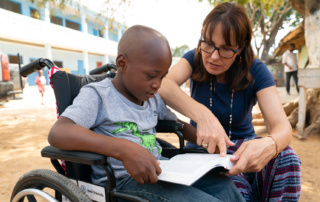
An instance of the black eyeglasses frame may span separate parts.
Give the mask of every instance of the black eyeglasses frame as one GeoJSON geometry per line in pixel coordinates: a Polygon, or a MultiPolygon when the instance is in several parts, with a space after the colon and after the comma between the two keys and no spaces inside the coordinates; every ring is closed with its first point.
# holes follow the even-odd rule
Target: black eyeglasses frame
{"type": "Polygon", "coordinates": [[[231,59],[240,49],[240,46],[239,48],[235,50],[230,48],[227,48],[227,49],[232,51],[234,54],[233,53],[232,57],[229,58],[221,56],[220,51],[221,48],[214,46],[216,45],[210,44],[206,41],[204,40],[199,40],[200,42],[199,46],[200,50],[200,51],[204,51],[206,53],[210,54],[214,53],[215,50],[217,50],[220,57],[227,59],[231,59]],[[203,50],[201,48],[201,43],[203,42],[214,47],[214,49],[211,53],[203,50]]]}

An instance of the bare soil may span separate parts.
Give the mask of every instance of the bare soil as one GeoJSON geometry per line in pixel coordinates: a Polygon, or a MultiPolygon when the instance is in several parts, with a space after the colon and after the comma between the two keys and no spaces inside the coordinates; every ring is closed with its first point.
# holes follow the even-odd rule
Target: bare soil
{"type": "MultiPolygon", "coordinates": [[[[54,170],[49,159],[41,157],[40,150],[48,145],[47,138],[48,133],[56,120],[56,114],[55,101],[52,89],[47,85],[44,99],[45,105],[41,105],[40,94],[35,87],[27,87],[24,92],[22,100],[12,100],[0,109],[0,177],[1,181],[0,186],[0,201],[10,201],[11,193],[18,179],[25,173],[34,169],[47,169],[54,170]]],[[[318,175],[320,168],[320,135],[313,135],[302,141],[294,137],[290,144],[299,156],[302,162],[302,192],[300,201],[304,202],[315,201],[319,201],[320,195],[320,175],[318,175]]],[[[174,135],[168,134],[158,134],[158,136],[163,138],[172,143],[178,146],[178,140],[174,135]]],[[[266,133],[265,127],[256,127],[256,132],[263,137],[266,133]]]]}

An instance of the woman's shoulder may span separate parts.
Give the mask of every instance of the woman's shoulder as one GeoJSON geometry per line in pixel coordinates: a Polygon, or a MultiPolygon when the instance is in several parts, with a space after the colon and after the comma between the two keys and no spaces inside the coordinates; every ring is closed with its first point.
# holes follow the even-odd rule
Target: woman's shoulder
{"type": "Polygon", "coordinates": [[[191,50],[190,50],[183,55],[182,57],[184,58],[188,57],[192,57],[193,58],[195,54],[195,48],[191,50]]]}
{"type": "Polygon", "coordinates": [[[182,57],[182,58],[186,59],[189,63],[193,70],[194,72],[195,70],[194,58],[195,54],[195,49],[193,49],[185,53],[182,57]]]}
{"type": "Polygon", "coordinates": [[[255,92],[257,92],[262,89],[275,85],[275,82],[271,73],[265,64],[258,59],[254,59],[254,60],[251,65],[250,70],[251,75],[254,77],[254,83],[253,88],[255,92]]]}
{"type": "Polygon", "coordinates": [[[254,59],[250,67],[250,73],[255,77],[259,74],[269,72],[269,71],[266,65],[258,59],[254,59]]]}

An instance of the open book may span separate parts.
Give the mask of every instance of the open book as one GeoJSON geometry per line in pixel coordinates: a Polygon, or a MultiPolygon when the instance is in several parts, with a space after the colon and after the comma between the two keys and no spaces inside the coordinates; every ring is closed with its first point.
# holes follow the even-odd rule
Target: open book
{"type": "Polygon", "coordinates": [[[232,155],[228,155],[225,157],[220,157],[220,154],[197,154],[191,153],[189,154],[181,154],[175,156],[169,160],[160,160],[160,165],[162,172],[158,177],[159,180],[164,181],[190,186],[192,184],[208,172],[214,168],[217,168],[217,171],[226,172],[230,170],[236,163],[229,161],[232,155]]]}

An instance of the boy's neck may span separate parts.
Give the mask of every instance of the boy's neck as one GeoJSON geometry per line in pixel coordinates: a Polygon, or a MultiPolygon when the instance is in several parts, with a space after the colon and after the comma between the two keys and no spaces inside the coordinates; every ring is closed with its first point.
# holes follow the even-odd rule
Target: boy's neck
{"type": "Polygon", "coordinates": [[[113,80],[112,78],[112,81],[111,81],[114,86],[119,93],[121,94],[130,101],[140,106],[144,105],[143,104],[143,101],[141,101],[135,98],[128,90],[125,86],[122,80],[123,79],[119,77],[121,76],[115,76],[113,80]]]}

